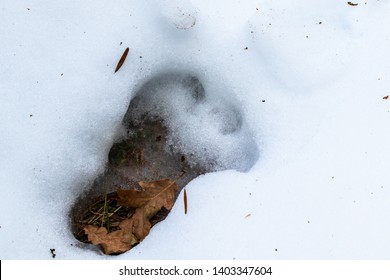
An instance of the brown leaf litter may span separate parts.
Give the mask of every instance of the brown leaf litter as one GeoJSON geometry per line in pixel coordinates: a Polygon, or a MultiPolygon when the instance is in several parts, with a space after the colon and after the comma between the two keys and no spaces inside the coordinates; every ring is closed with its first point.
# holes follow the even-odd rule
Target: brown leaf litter
{"type": "MultiPolygon", "coordinates": [[[[178,189],[176,182],[166,179],[148,182],[139,181],[140,189],[136,190],[132,189],[119,189],[114,193],[107,195],[99,201],[93,205],[85,215],[83,231],[90,243],[101,246],[105,254],[117,254],[125,252],[129,250],[143,240],[149,233],[153,225],[165,218],[173,206],[178,189]],[[98,210],[94,209],[98,206],[98,210]]],[[[80,232],[78,237],[83,238],[83,232],[80,232]]]]}

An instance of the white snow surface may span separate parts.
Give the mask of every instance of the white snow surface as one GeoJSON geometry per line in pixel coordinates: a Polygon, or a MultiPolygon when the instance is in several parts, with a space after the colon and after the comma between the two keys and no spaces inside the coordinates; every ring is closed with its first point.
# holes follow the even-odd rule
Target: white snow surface
{"type": "Polygon", "coordinates": [[[345,1],[286,1],[221,1],[86,0],[82,1],[2,0],[0,7],[0,259],[51,259],[50,248],[55,248],[59,259],[390,259],[390,99],[382,99],[390,94],[390,2],[382,0],[355,1],[359,5],[351,6],[345,1]],[[69,211],[74,201],[104,169],[109,150],[118,134],[124,114],[137,89],[154,76],[171,72],[196,75],[204,85],[208,103],[190,115],[191,104],[171,94],[161,95],[163,104],[174,104],[175,110],[167,111],[167,116],[183,144],[181,148],[202,155],[202,150],[213,151],[220,162],[235,161],[235,151],[252,160],[239,162],[233,169],[202,175],[187,185],[188,215],[184,214],[182,193],[166,220],[155,226],[143,242],[127,253],[113,257],[88,249],[78,247],[69,227],[69,211]],[[244,124],[238,131],[226,134],[221,127],[236,117],[244,124]],[[116,65],[126,46],[131,50],[122,68],[114,75],[116,65]]]}

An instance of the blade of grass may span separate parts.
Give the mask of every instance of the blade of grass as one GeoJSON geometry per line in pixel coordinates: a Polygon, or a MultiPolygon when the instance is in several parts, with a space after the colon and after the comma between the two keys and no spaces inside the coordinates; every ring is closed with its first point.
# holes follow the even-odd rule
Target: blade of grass
{"type": "Polygon", "coordinates": [[[109,211],[107,203],[107,192],[105,195],[104,209],[105,215],[105,223],[106,221],[105,225],[108,233],[110,232],[110,220],[109,211]]]}

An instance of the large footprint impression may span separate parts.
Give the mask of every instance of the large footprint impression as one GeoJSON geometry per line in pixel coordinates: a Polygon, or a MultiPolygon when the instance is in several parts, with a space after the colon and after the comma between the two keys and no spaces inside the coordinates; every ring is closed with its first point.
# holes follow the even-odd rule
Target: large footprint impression
{"type": "Polygon", "coordinates": [[[84,194],[74,205],[71,215],[73,233],[80,242],[98,244],[106,254],[119,254],[129,250],[143,240],[155,224],[165,219],[172,207],[180,191],[194,178],[204,173],[233,169],[245,172],[255,163],[258,157],[258,149],[246,124],[243,113],[235,100],[225,97],[230,95],[227,89],[222,89],[218,92],[209,92],[196,75],[190,73],[168,72],[154,75],[138,89],[130,103],[117,138],[108,155],[108,162],[105,172],[98,177],[84,194]]]}

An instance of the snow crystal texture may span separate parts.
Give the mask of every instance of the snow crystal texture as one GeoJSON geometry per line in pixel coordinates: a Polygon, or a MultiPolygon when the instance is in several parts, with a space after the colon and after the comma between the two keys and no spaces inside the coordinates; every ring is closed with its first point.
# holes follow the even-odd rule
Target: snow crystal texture
{"type": "Polygon", "coordinates": [[[386,1],[357,1],[359,6],[351,6],[342,1],[259,1],[142,0],[132,1],[17,1],[5,0],[0,2],[0,209],[0,259],[51,259],[50,249],[55,248],[58,259],[363,259],[388,259],[390,255],[390,219],[390,174],[387,169],[390,158],[390,99],[382,98],[389,95],[390,81],[390,4],[386,1]],[[167,219],[153,228],[150,235],[134,249],[117,257],[108,257],[92,249],[81,248],[70,232],[68,214],[73,202],[104,169],[108,153],[120,130],[130,102],[135,97],[141,102],[140,111],[149,110],[167,119],[177,149],[219,165],[220,171],[198,177],[187,186],[188,214],[184,214],[181,194],[167,219]],[[131,50],[122,68],[114,75],[116,65],[126,46],[131,50]]]}

